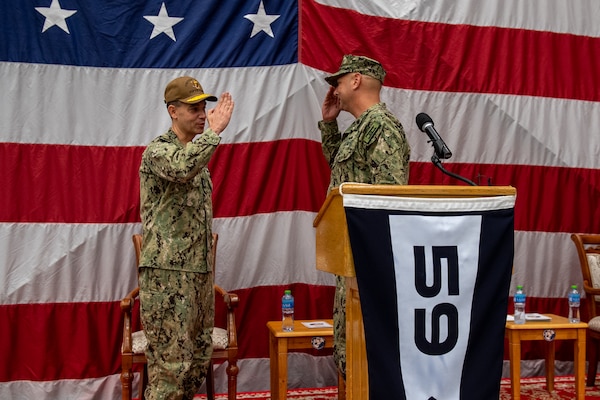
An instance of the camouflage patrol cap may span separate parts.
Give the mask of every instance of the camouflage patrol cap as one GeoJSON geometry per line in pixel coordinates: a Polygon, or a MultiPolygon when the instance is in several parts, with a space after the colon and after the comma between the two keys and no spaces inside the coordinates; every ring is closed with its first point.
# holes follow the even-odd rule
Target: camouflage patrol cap
{"type": "Polygon", "coordinates": [[[203,89],[199,82],[196,79],[189,76],[184,76],[175,79],[168,83],[165,90],[164,100],[167,104],[174,101],[179,101],[186,104],[195,104],[205,100],[210,101],[217,101],[217,97],[213,95],[204,93],[203,89]]]}
{"type": "Polygon", "coordinates": [[[332,75],[325,78],[328,83],[333,86],[337,86],[337,79],[341,76],[352,72],[356,72],[373,77],[383,83],[386,72],[378,61],[364,56],[348,55],[344,55],[340,68],[337,72],[332,75]]]}

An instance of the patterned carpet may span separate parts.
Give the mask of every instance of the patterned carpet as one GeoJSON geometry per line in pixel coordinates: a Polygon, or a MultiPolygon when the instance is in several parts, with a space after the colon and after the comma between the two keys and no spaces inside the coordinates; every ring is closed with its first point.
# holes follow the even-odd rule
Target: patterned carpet
{"type": "MultiPolygon", "coordinates": [[[[554,381],[554,390],[550,394],[546,389],[545,377],[526,378],[521,380],[521,399],[526,400],[568,399],[576,399],[575,391],[574,376],[557,376],[554,381]]],[[[501,386],[500,400],[511,400],[510,379],[502,379],[501,386]]],[[[585,396],[585,400],[600,399],[600,386],[586,387],[585,396]]],[[[599,383],[597,379],[596,386],[599,383]]]]}
{"type": "MultiPolygon", "coordinates": [[[[575,391],[574,378],[571,376],[557,376],[555,379],[553,392],[549,393],[545,388],[545,378],[541,377],[529,378],[525,378],[521,380],[521,400],[528,400],[575,399],[575,391]]],[[[337,387],[325,387],[327,388],[305,389],[288,390],[287,400],[337,400],[337,387]]],[[[270,400],[270,393],[268,392],[238,393],[237,400],[270,400]]],[[[600,400],[600,383],[597,378],[596,387],[586,387],[585,400],[600,400]]],[[[503,379],[501,383],[501,388],[499,400],[510,400],[510,379],[503,379]]],[[[227,400],[226,394],[218,394],[215,400],[227,400]]],[[[194,400],[206,400],[206,395],[197,395],[194,400]]]]}
{"type": "MultiPolygon", "coordinates": [[[[324,388],[300,389],[292,389],[288,390],[287,397],[288,400],[337,400],[337,395],[338,387],[326,387],[324,388]]],[[[238,393],[237,398],[239,400],[271,400],[270,393],[266,392],[242,393],[238,393]]],[[[218,394],[215,400],[227,400],[227,394],[218,394]]],[[[206,400],[206,395],[198,395],[193,399],[198,400],[206,400]]]]}

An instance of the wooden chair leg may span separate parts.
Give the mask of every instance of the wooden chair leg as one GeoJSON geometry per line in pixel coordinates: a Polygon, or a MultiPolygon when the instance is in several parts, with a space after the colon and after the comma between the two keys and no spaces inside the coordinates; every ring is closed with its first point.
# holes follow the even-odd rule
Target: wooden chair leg
{"type": "Polygon", "coordinates": [[[595,385],[595,381],[597,370],[598,358],[598,354],[600,345],[600,341],[593,339],[590,342],[590,347],[588,363],[588,368],[587,375],[586,386],[590,387],[595,385]]]}
{"type": "Polygon", "coordinates": [[[214,378],[214,374],[213,363],[211,359],[207,372],[206,381],[207,400],[213,400],[215,399],[214,378]]]}
{"type": "Polygon", "coordinates": [[[130,369],[123,369],[121,373],[121,377],[120,377],[122,389],[122,400],[131,400],[132,393],[131,393],[133,377],[133,371],[130,369]]]}
{"type": "Polygon", "coordinates": [[[235,359],[230,359],[227,366],[226,371],[228,382],[228,400],[236,400],[237,394],[237,376],[239,372],[239,368],[238,367],[235,359]]]}

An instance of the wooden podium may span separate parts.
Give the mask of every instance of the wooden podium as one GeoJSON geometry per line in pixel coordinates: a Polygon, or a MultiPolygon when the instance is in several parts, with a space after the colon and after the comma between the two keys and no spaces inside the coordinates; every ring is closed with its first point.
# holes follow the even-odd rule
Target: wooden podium
{"type": "MultiPolygon", "coordinates": [[[[346,277],[347,296],[346,306],[346,400],[367,400],[369,396],[368,370],[363,321],[359,294],[342,197],[338,188],[334,188],[329,194],[312,224],[316,229],[316,269],[346,277]]],[[[431,198],[468,198],[516,195],[516,188],[508,186],[453,186],[403,185],[375,185],[352,183],[344,183],[342,189],[344,194],[431,198]]]]}

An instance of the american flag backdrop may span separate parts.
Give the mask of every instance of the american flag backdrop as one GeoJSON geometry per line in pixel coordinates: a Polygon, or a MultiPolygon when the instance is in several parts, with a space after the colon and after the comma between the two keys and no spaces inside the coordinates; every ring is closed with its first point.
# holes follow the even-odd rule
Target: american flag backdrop
{"type": "MultiPolygon", "coordinates": [[[[101,1],[63,0],[0,0],[0,189],[0,398],[97,399],[119,398],[120,299],[137,284],[131,235],[140,231],[138,169],[143,148],[170,125],[161,96],[168,81],[180,75],[194,75],[209,93],[231,92],[236,103],[235,113],[210,164],[214,184],[215,230],[219,235],[216,282],[241,296],[237,317],[240,351],[239,391],[269,389],[267,320],[279,319],[282,290],[291,288],[296,298],[296,318],[331,318],[334,278],[316,270],[313,220],[324,199],[330,173],[321,152],[317,123],[327,86],[322,77],[338,69],[343,53],[363,54],[380,60],[388,72],[381,98],[404,125],[412,149],[410,184],[465,184],[442,174],[429,160],[434,151],[413,120],[420,111],[428,113],[454,155],[443,163],[447,169],[480,184],[516,186],[514,271],[510,290],[522,283],[528,295],[528,310],[567,315],[566,293],[570,284],[582,282],[570,232],[600,233],[600,3],[596,0],[426,0],[123,0],[101,1]]],[[[290,358],[290,386],[335,385],[335,371],[330,358],[301,353],[290,358]]],[[[532,374],[541,363],[542,352],[532,344],[523,353],[532,374]]],[[[570,350],[558,343],[558,365],[568,365],[570,350]]],[[[346,113],[340,122],[343,129],[353,119],[346,113]]]]}

